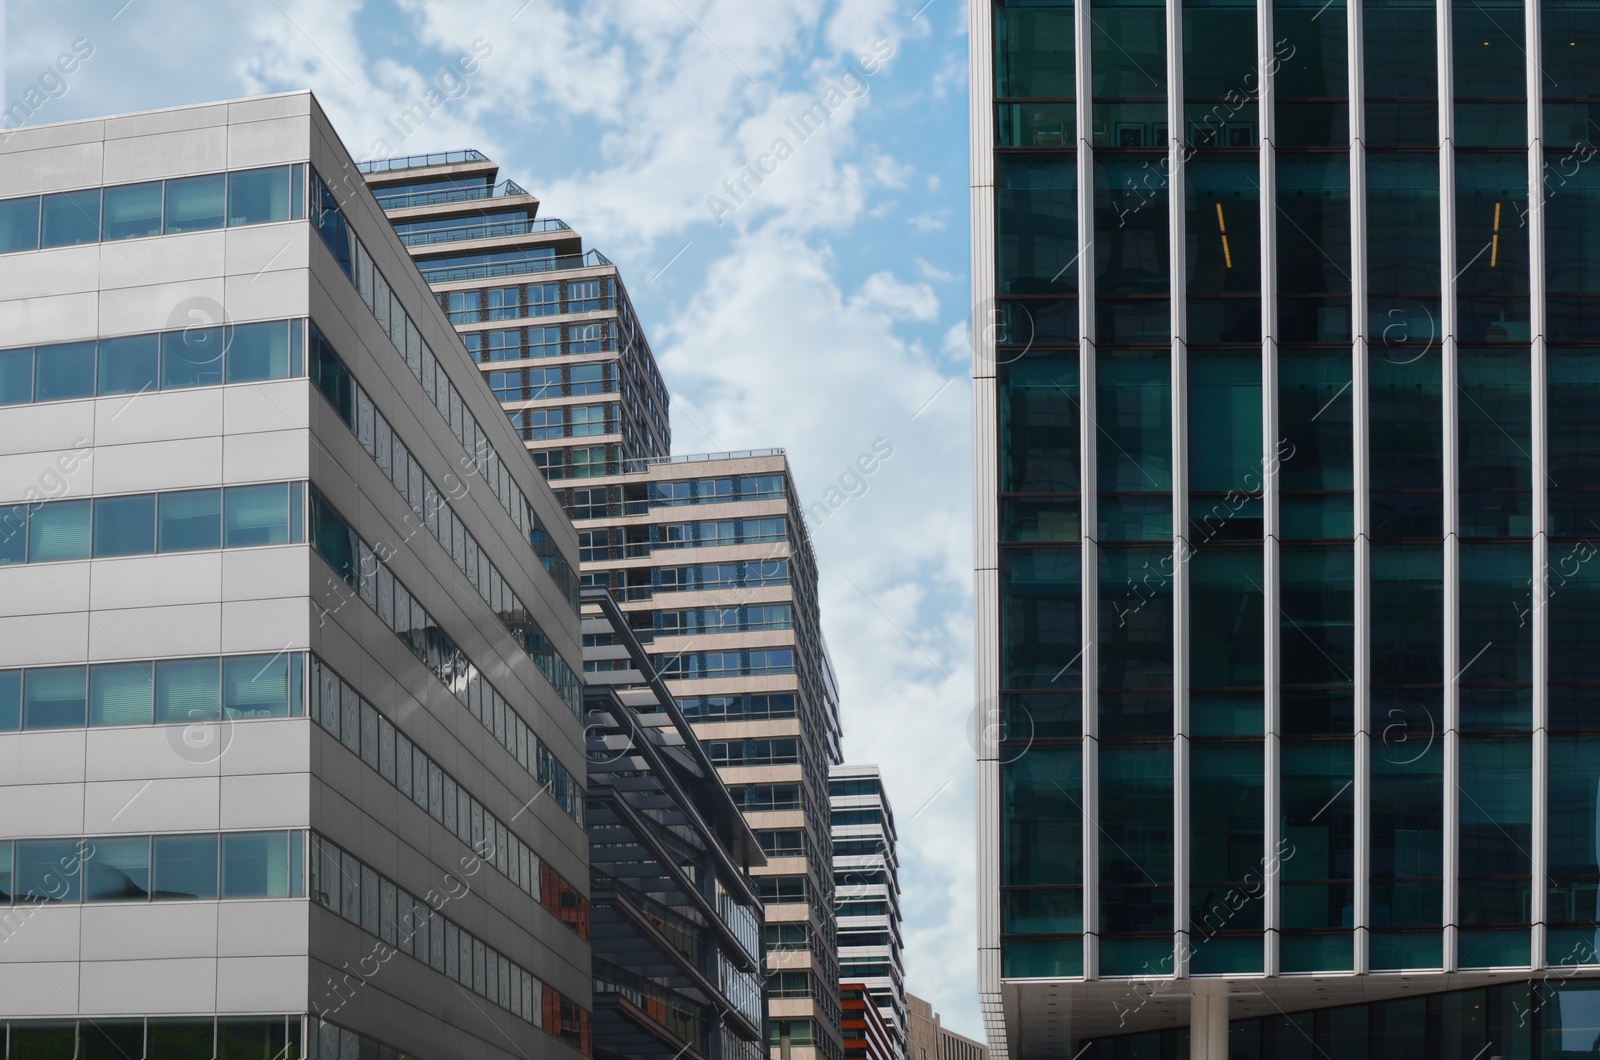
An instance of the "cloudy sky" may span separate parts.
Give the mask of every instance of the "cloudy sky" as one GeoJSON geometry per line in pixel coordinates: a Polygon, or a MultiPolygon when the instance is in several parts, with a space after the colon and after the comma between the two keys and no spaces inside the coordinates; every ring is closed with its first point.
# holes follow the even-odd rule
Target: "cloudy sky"
{"type": "Polygon", "coordinates": [[[929,999],[955,1029],[979,1035],[975,993],[974,788],[971,744],[970,408],[966,332],[968,282],[965,9],[963,0],[192,0],[9,0],[7,102],[21,98],[55,56],[85,37],[94,54],[31,119],[44,122],[310,87],[357,158],[478,146],[621,268],[671,390],[674,451],[685,453],[783,446],[791,457],[819,555],[824,623],[843,691],[846,760],[883,766],[900,825],[909,989],[929,999]],[[391,123],[438,84],[453,96],[408,135],[391,123]],[[443,73],[472,50],[490,53],[463,86],[443,73]],[[852,478],[855,462],[876,444],[893,452],[870,477],[852,478]],[[820,101],[829,120],[803,137],[792,122],[820,101]]]}

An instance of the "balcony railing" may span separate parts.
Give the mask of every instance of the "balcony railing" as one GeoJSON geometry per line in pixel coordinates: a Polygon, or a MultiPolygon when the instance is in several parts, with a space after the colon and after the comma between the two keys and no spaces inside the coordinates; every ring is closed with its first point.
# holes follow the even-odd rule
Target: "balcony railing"
{"type": "Polygon", "coordinates": [[[442,265],[431,268],[426,260],[417,263],[423,277],[429,284],[591,268],[612,265],[611,261],[598,251],[592,250],[584,254],[552,257],[536,257],[512,261],[494,262],[478,265],[442,265]]]}
{"type": "Polygon", "coordinates": [[[401,242],[408,247],[540,233],[572,231],[570,226],[563,221],[553,218],[530,220],[525,219],[482,223],[400,233],[401,242]]]}
{"type": "Polygon", "coordinates": [[[395,158],[369,160],[356,163],[358,170],[364,173],[386,172],[399,170],[482,161],[488,161],[487,156],[475,149],[462,150],[414,155],[395,158]]]}
{"type": "Polygon", "coordinates": [[[413,207],[439,205],[459,202],[511,196],[526,196],[528,191],[509,179],[494,185],[450,188],[431,191],[414,189],[377,190],[373,193],[380,207],[386,211],[413,207]]]}

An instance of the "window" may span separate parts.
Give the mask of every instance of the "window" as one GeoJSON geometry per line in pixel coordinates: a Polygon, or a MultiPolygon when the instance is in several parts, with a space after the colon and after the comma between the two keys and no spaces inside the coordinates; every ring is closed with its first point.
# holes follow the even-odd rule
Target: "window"
{"type": "Polygon", "coordinates": [[[23,728],[33,730],[84,727],[86,708],[85,669],[81,666],[32,669],[25,672],[23,711],[23,728]]]}
{"type": "Polygon", "coordinates": [[[135,394],[158,388],[159,335],[152,334],[101,340],[98,345],[98,359],[99,363],[97,392],[102,395],[135,394]]]}
{"type": "Polygon", "coordinates": [[[572,354],[598,353],[608,348],[606,324],[601,323],[569,325],[567,329],[569,347],[567,352],[572,354]]]}
{"type": "Polygon", "coordinates": [[[277,718],[301,715],[301,655],[281,652],[273,655],[256,655],[224,658],[222,662],[222,705],[227,718],[277,718]]]}
{"type": "Polygon", "coordinates": [[[805,852],[805,839],[804,832],[800,830],[787,830],[767,831],[763,830],[756,833],[761,849],[769,856],[785,857],[794,856],[803,856],[805,852]]]}
{"type": "Polygon", "coordinates": [[[158,499],[157,549],[162,553],[219,548],[221,543],[222,518],[222,492],[219,488],[159,494],[158,499]]]}
{"type": "Polygon", "coordinates": [[[472,323],[481,319],[481,292],[475,291],[450,291],[446,296],[446,309],[452,324],[472,323]]]}
{"type": "Polygon", "coordinates": [[[156,663],[155,700],[155,716],[158,723],[216,720],[220,715],[219,659],[166,660],[156,663]]]}
{"type": "Polygon", "coordinates": [[[300,838],[287,832],[263,832],[222,835],[222,898],[282,898],[291,895],[289,852],[291,840],[300,838]]]}
{"type": "Polygon", "coordinates": [[[514,319],[521,315],[520,298],[521,290],[517,287],[507,287],[503,288],[493,288],[488,291],[487,319],[492,320],[514,319]]]}
{"type": "Polygon", "coordinates": [[[767,950],[772,951],[784,951],[803,950],[808,948],[809,940],[808,924],[804,922],[786,922],[784,923],[767,923],[766,928],[767,950]]]}
{"type": "Polygon", "coordinates": [[[227,222],[230,226],[257,224],[287,220],[291,217],[291,170],[285,166],[227,173],[227,222]]]}
{"type": "Polygon", "coordinates": [[[40,200],[38,196],[0,201],[0,253],[35,250],[39,245],[40,200]]]}
{"type": "Polygon", "coordinates": [[[800,875],[787,876],[759,877],[755,879],[757,894],[765,903],[793,903],[806,901],[808,892],[807,877],[800,875]]]}
{"type": "Polygon", "coordinates": [[[572,313],[596,311],[603,308],[601,294],[603,281],[599,280],[569,281],[568,288],[568,296],[569,302],[567,311],[572,313]]]}
{"type": "Polygon", "coordinates": [[[111,902],[148,901],[150,895],[151,839],[147,836],[120,838],[97,838],[84,844],[84,901],[89,902],[111,902]]]}
{"type": "Polygon", "coordinates": [[[573,437],[606,434],[605,419],[605,406],[597,405],[595,406],[575,406],[570,408],[572,428],[571,433],[573,437]]]}
{"type": "Polygon", "coordinates": [[[153,554],[155,550],[156,528],[156,497],[153,493],[135,496],[98,498],[93,501],[93,554],[96,558],[153,554]]]}
{"type": "Polygon", "coordinates": [[[154,836],[152,847],[153,873],[152,899],[157,900],[215,900],[218,895],[218,837],[213,835],[154,836]]]}
{"type": "Polygon", "coordinates": [[[34,392],[33,400],[37,402],[74,399],[92,396],[95,390],[95,343],[91,341],[37,347],[35,351],[34,392]]]}
{"type": "Polygon", "coordinates": [[[42,196],[42,218],[40,247],[47,248],[97,242],[100,234],[101,189],[97,188],[42,196]]]}
{"type": "Polygon", "coordinates": [[[214,174],[165,181],[165,234],[171,234],[219,228],[224,224],[224,202],[226,191],[226,174],[214,174]]]}
{"type": "Polygon", "coordinates": [[[300,329],[297,322],[276,321],[229,326],[227,337],[226,374],[228,383],[249,382],[298,376],[301,370],[299,352],[300,329]]]}
{"type": "Polygon", "coordinates": [[[553,315],[560,313],[559,284],[531,284],[526,288],[527,296],[527,316],[553,315]]]}
{"type": "Polygon", "coordinates": [[[572,365],[569,370],[568,393],[574,396],[580,396],[605,392],[611,389],[603,378],[604,366],[600,364],[572,365]]]}
{"type": "Polygon", "coordinates": [[[525,355],[530,358],[557,356],[562,355],[561,329],[557,327],[529,327],[527,331],[527,351],[525,355]]]}
{"type": "MultiPolygon", "coordinates": [[[[0,732],[16,731],[21,726],[21,709],[22,671],[18,670],[0,671],[0,732]]],[[[8,864],[5,860],[6,854],[0,850],[0,865],[8,864]]]]}
{"type": "Polygon", "coordinates": [[[78,901],[81,876],[79,869],[81,864],[79,841],[72,840],[17,841],[15,845],[14,893],[17,903],[74,903],[78,901]]]}
{"type": "Polygon", "coordinates": [[[161,235],[162,222],[162,181],[104,188],[104,207],[100,239],[108,241],[161,235]]]}
{"type": "Polygon", "coordinates": [[[224,329],[220,327],[205,327],[163,333],[161,337],[161,385],[163,389],[170,389],[217,385],[223,382],[224,329]]]}
{"type": "Polygon", "coordinates": [[[54,501],[49,504],[40,504],[27,521],[27,559],[34,564],[49,564],[58,560],[90,558],[90,501],[54,501]]]}
{"type": "Polygon", "coordinates": [[[298,512],[299,485],[279,483],[259,486],[230,487],[224,491],[224,546],[229,548],[281,544],[293,540],[300,540],[298,512]]]}
{"type": "Polygon", "coordinates": [[[0,406],[29,403],[33,398],[34,350],[28,349],[0,351],[0,406]]]}
{"type": "Polygon", "coordinates": [[[131,662],[89,667],[89,726],[146,725],[152,723],[153,687],[153,665],[147,662],[131,662]]]}

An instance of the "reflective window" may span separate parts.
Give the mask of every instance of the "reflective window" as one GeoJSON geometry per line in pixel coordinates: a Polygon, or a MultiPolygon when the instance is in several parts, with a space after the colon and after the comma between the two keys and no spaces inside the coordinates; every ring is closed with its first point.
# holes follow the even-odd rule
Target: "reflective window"
{"type": "Polygon", "coordinates": [[[219,548],[221,544],[222,491],[218,489],[207,489],[158,494],[158,548],[162,553],[219,548]]]}
{"type": "Polygon", "coordinates": [[[101,189],[83,190],[42,196],[40,247],[47,248],[97,242],[100,236],[101,189]]]}
{"type": "Polygon", "coordinates": [[[35,349],[34,401],[50,401],[91,397],[95,391],[95,343],[91,341],[42,346],[35,349]]]}
{"type": "Polygon", "coordinates": [[[156,497],[153,493],[133,496],[96,498],[93,503],[93,553],[97,558],[136,555],[147,555],[155,552],[156,521],[156,497]]]}
{"type": "Polygon", "coordinates": [[[0,201],[0,253],[35,250],[39,245],[40,200],[38,196],[0,201]]]}
{"type": "Polygon", "coordinates": [[[219,385],[223,381],[224,329],[220,327],[207,327],[162,333],[161,342],[161,385],[164,389],[219,385]]]}
{"type": "Polygon", "coordinates": [[[102,395],[135,394],[157,389],[159,382],[158,372],[160,341],[158,335],[142,335],[100,340],[98,344],[98,362],[99,366],[97,393],[102,395]]]}
{"type": "Polygon", "coordinates": [[[218,895],[218,835],[156,835],[153,840],[153,876],[152,899],[157,900],[215,900],[218,895]]]}
{"type": "Polygon", "coordinates": [[[154,181],[146,183],[108,187],[104,189],[104,214],[100,238],[107,241],[160,235],[162,228],[162,182],[154,181]]]}
{"type": "Polygon", "coordinates": [[[60,840],[20,840],[14,843],[15,861],[13,880],[14,895],[16,903],[76,903],[79,899],[82,876],[82,864],[79,841],[75,839],[60,840]]]}
{"type": "Polygon", "coordinates": [[[84,902],[111,902],[148,901],[150,897],[150,855],[151,841],[149,836],[119,838],[99,837],[84,842],[84,902]]]}
{"type": "Polygon", "coordinates": [[[151,724],[153,718],[153,681],[154,667],[148,661],[99,665],[89,667],[89,712],[88,723],[92,726],[139,725],[151,724]]]}
{"type": "Polygon", "coordinates": [[[216,720],[220,714],[219,660],[214,658],[182,660],[165,660],[156,662],[155,700],[155,719],[164,723],[216,720]]]}
{"type": "Polygon", "coordinates": [[[171,234],[218,228],[224,225],[226,182],[226,174],[206,175],[165,181],[165,234],[171,234]]]}
{"type": "Polygon", "coordinates": [[[258,224],[288,219],[291,215],[291,170],[286,165],[261,169],[227,173],[227,222],[230,226],[258,224]]]}

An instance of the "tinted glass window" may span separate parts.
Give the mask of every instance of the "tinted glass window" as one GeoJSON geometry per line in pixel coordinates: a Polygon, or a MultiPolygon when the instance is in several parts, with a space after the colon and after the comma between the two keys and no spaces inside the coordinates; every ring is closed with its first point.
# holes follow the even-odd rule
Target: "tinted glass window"
{"type": "Polygon", "coordinates": [[[0,351],[0,405],[27,403],[32,400],[33,388],[33,349],[28,349],[0,351]]]}
{"type": "Polygon", "coordinates": [[[41,246],[46,248],[97,242],[100,235],[100,188],[42,196],[42,229],[41,246]]]}
{"type": "Polygon", "coordinates": [[[162,185],[160,180],[148,183],[108,187],[104,191],[104,215],[102,225],[102,239],[115,240],[159,235],[161,231],[162,211],[162,185]]]}
{"type": "Polygon", "coordinates": [[[107,557],[151,554],[155,552],[155,532],[156,498],[153,493],[126,497],[99,498],[94,501],[93,554],[97,557],[107,557]]]}
{"type": "Polygon", "coordinates": [[[161,385],[163,389],[215,385],[223,381],[224,328],[211,327],[164,333],[161,337],[161,385]]]}
{"type": "Polygon", "coordinates": [[[290,216],[290,169],[287,165],[265,169],[237,172],[228,175],[228,225],[254,224],[288,220],[290,216]]]}
{"type": "Polygon", "coordinates": [[[224,219],[225,174],[211,175],[165,181],[165,232],[169,234],[222,227],[224,219]]]}
{"type": "Polygon", "coordinates": [[[94,726],[149,724],[152,719],[153,665],[147,661],[94,666],[89,669],[89,725],[94,726]]]}
{"type": "Polygon", "coordinates": [[[109,902],[146,901],[149,897],[150,871],[150,838],[145,836],[122,838],[97,838],[85,841],[84,882],[84,899],[91,902],[109,902]]]}
{"type": "MultiPolygon", "coordinates": [[[[21,715],[21,687],[22,672],[18,670],[0,671],[0,731],[15,731],[20,727],[21,715]]],[[[0,861],[9,856],[0,850],[0,861]]]]}
{"type": "Polygon", "coordinates": [[[226,490],[225,505],[225,544],[228,548],[280,544],[289,540],[289,516],[288,489],[283,483],[260,486],[236,487],[226,490]]]}
{"type": "Polygon", "coordinates": [[[98,394],[105,395],[140,393],[158,387],[159,336],[153,334],[100,340],[98,352],[99,369],[98,394]]]}
{"type": "MultiPolygon", "coordinates": [[[[153,878],[152,899],[159,900],[214,899],[218,896],[218,866],[217,861],[218,837],[214,835],[193,835],[189,836],[156,836],[153,840],[153,878]]],[[[152,1033],[156,1030],[152,1021],[152,1033]]]]}
{"type": "Polygon", "coordinates": [[[77,902],[79,895],[80,866],[78,839],[65,840],[20,841],[15,844],[15,894],[17,902],[77,902]]]}
{"type": "Polygon", "coordinates": [[[96,344],[91,341],[37,347],[36,361],[34,401],[48,401],[88,397],[94,394],[96,344]]]}
{"type": "Polygon", "coordinates": [[[290,325],[283,322],[237,325],[229,329],[226,358],[227,381],[231,383],[286,378],[291,374],[290,359],[290,325]]]}
{"type": "Polygon", "coordinates": [[[6,253],[37,249],[39,244],[39,199],[35,197],[22,198],[0,201],[0,253],[6,253]]]}
{"type": "Polygon", "coordinates": [[[180,722],[214,720],[220,715],[219,659],[206,659],[161,661],[156,664],[155,717],[158,722],[180,722]]]}
{"type": "Polygon", "coordinates": [[[30,563],[85,559],[90,556],[90,500],[49,502],[33,511],[28,522],[28,557],[30,563]]]}
{"type": "Polygon", "coordinates": [[[163,494],[159,496],[158,548],[161,552],[170,552],[219,548],[221,541],[222,496],[219,489],[209,489],[163,494]]]}

